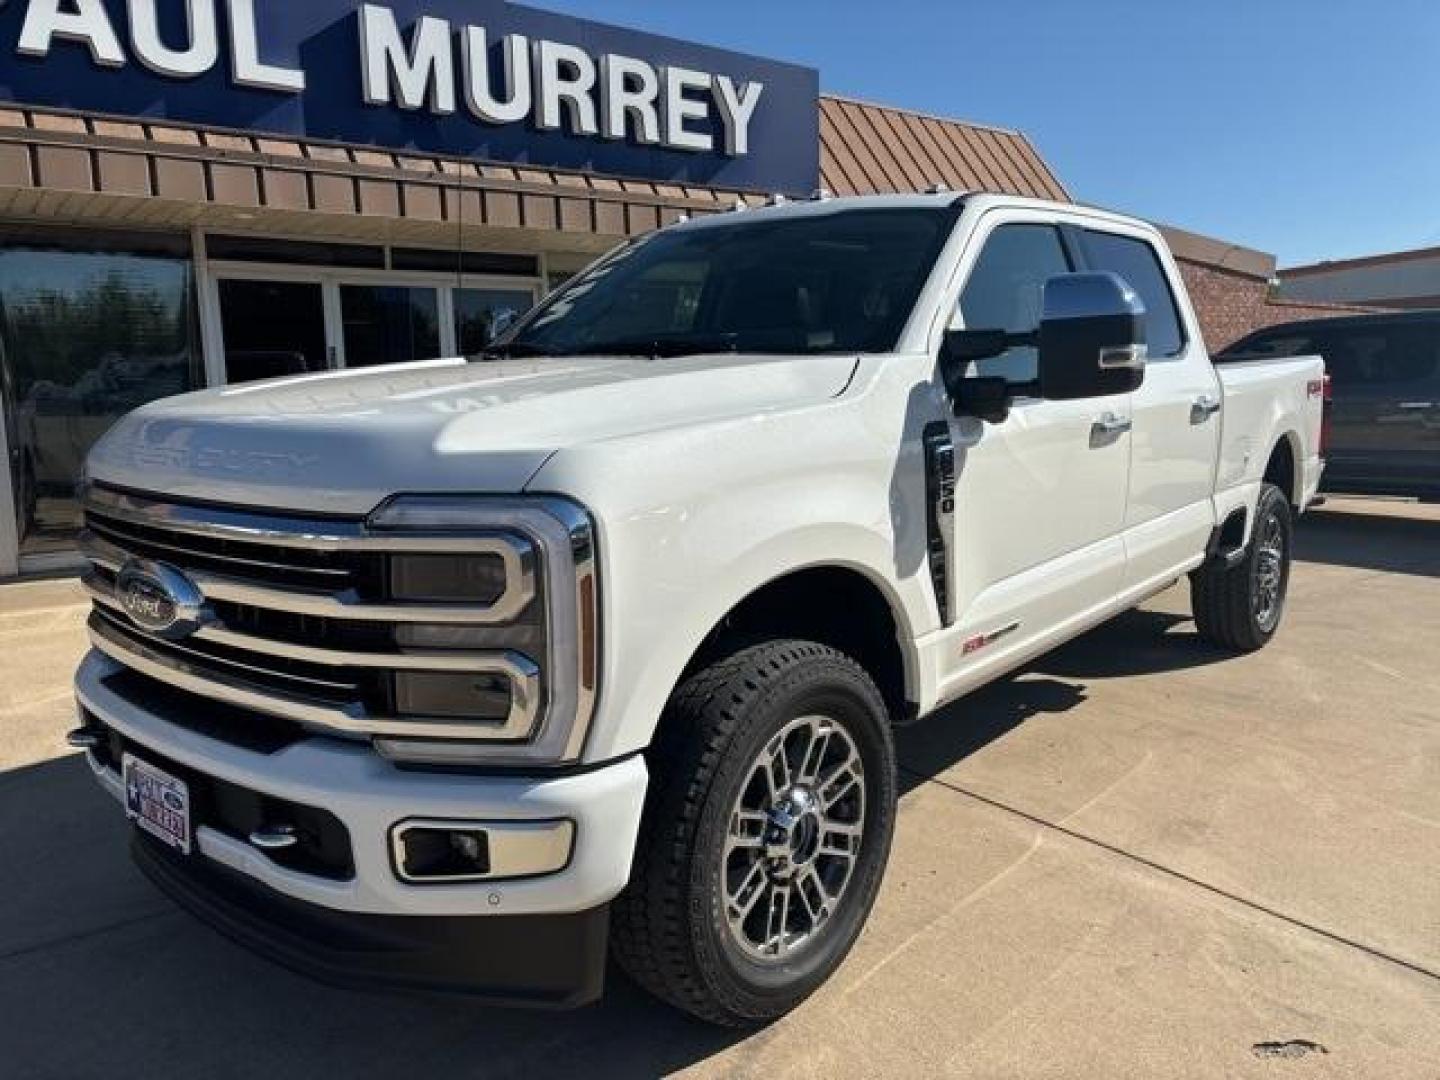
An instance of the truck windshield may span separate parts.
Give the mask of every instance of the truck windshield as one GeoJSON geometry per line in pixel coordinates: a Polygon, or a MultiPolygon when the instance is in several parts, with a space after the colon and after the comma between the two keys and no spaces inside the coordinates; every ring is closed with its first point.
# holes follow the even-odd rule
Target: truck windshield
{"type": "Polygon", "coordinates": [[[944,206],[860,209],[791,216],[758,215],[748,221],[737,215],[655,233],[630,244],[550,298],[489,351],[485,357],[614,355],[677,356],[711,352],[794,354],[854,354],[892,350],[956,217],[944,206]]]}

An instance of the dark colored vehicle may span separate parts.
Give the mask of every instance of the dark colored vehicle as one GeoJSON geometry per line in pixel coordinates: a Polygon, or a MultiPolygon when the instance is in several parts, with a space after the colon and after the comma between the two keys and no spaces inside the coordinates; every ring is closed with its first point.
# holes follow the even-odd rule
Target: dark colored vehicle
{"type": "Polygon", "coordinates": [[[1329,419],[1324,490],[1335,493],[1413,496],[1440,500],[1440,309],[1390,314],[1376,314],[1281,324],[1249,335],[1216,357],[1218,363],[1318,354],[1324,357],[1332,382],[1333,404],[1329,419]]]}

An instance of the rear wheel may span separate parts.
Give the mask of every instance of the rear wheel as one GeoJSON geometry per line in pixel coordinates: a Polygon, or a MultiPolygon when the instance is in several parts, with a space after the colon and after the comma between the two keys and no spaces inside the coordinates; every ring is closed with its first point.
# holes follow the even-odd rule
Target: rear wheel
{"type": "Polygon", "coordinates": [[[747,648],[693,675],[672,700],[651,756],[652,786],[630,886],[615,903],[613,927],[616,958],[632,977],[657,996],[712,1023],[745,1027],[775,1019],[797,1006],[830,976],[847,955],[869,914],[888,857],[896,803],[895,767],[889,720],[882,698],[863,668],[833,649],[806,641],[780,641],[747,648]]]}
{"type": "Polygon", "coordinates": [[[1288,590],[1292,555],[1293,523],[1289,502],[1279,488],[1269,483],[1263,485],[1250,544],[1240,562],[1231,568],[1216,559],[1191,575],[1193,609],[1200,635],[1215,643],[1238,651],[1256,651],[1272,639],[1282,621],[1288,590]]]}

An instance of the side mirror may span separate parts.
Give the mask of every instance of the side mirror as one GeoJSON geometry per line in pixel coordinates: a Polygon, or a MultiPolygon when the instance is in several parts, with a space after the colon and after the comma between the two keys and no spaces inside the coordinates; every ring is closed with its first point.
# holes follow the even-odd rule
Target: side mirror
{"type": "Polygon", "coordinates": [[[957,415],[973,416],[990,423],[1003,423],[1008,417],[1016,387],[1003,377],[967,377],[966,373],[973,362],[1002,354],[1025,335],[1014,335],[1002,330],[952,330],[945,334],[940,356],[940,368],[948,396],[957,415]]]}
{"type": "Polygon", "coordinates": [[[1147,356],[1145,308],[1137,293],[1117,274],[1107,272],[1060,275],[1049,279],[1044,287],[1043,314],[1038,336],[1040,395],[1048,400],[1070,400],[1132,392],[1143,383],[1147,356]]]}
{"type": "Polygon", "coordinates": [[[1008,419],[1015,394],[1015,388],[1005,377],[985,376],[963,379],[951,394],[952,403],[957,415],[973,416],[988,423],[1001,424],[1008,419]]]}

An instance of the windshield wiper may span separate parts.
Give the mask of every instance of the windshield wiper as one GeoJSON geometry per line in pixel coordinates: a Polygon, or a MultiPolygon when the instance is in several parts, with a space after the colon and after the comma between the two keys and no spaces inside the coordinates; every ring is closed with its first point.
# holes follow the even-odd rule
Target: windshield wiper
{"type": "Polygon", "coordinates": [[[618,356],[637,356],[655,358],[675,358],[710,353],[733,353],[738,351],[738,333],[725,333],[707,336],[646,338],[638,337],[588,344],[574,350],[572,355],[595,356],[613,355],[618,356]]]}
{"type": "Polygon", "coordinates": [[[559,356],[560,352],[550,347],[526,342],[516,342],[507,344],[493,346],[482,351],[479,355],[479,360],[490,361],[559,356]]]}
{"type": "Polygon", "coordinates": [[[479,359],[489,361],[544,357],[633,356],[657,359],[682,357],[710,353],[735,353],[738,349],[738,333],[725,333],[716,335],[685,337],[638,337],[618,339],[568,348],[521,341],[495,345],[479,354],[479,359]]]}

